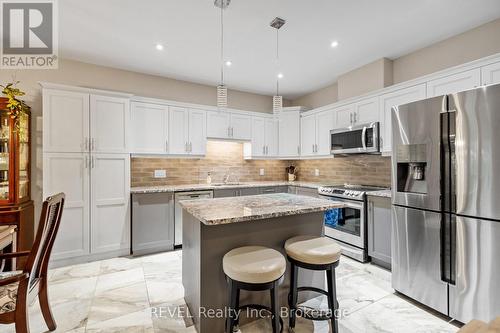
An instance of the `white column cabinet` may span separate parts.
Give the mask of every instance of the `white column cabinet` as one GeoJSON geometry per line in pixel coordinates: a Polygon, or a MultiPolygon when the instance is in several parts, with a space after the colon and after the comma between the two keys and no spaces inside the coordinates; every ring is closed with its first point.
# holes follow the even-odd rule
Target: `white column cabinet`
{"type": "Polygon", "coordinates": [[[481,85],[481,68],[477,68],[471,70],[448,76],[427,82],[427,96],[428,98],[462,91],[472,89],[481,85]]]}
{"type": "Polygon", "coordinates": [[[91,252],[95,254],[99,253],[126,250],[130,248],[130,165],[128,154],[94,154],[91,158],[91,211],[92,215],[91,222],[91,252]]]}
{"type": "Polygon", "coordinates": [[[383,118],[380,131],[381,135],[382,152],[387,153],[392,153],[392,107],[417,101],[426,98],[426,83],[395,91],[381,96],[379,101],[380,105],[381,118],[383,118]]]}
{"type": "Polygon", "coordinates": [[[481,67],[481,72],[482,84],[484,85],[499,84],[500,82],[500,62],[496,63],[481,67]]]}
{"type": "Polygon", "coordinates": [[[128,153],[128,133],[130,114],[130,103],[128,98],[115,97],[96,95],[90,95],[90,134],[91,140],[90,144],[92,152],[123,153],[128,153]]]}
{"type": "Polygon", "coordinates": [[[207,138],[206,131],[206,112],[202,110],[190,109],[189,112],[188,141],[188,153],[194,155],[205,155],[206,153],[207,138]]]}
{"type": "Polygon", "coordinates": [[[298,157],[300,154],[300,111],[283,111],[279,116],[279,147],[278,151],[280,157],[298,157]]]}
{"type": "Polygon", "coordinates": [[[89,141],[90,137],[89,126],[89,94],[78,92],[47,89],[43,89],[43,152],[83,152],[89,150],[89,141]]]}
{"type": "Polygon", "coordinates": [[[131,103],[130,118],[131,141],[130,150],[132,153],[155,154],[166,154],[168,151],[168,106],[156,104],[133,102],[131,103]]]}
{"type": "Polygon", "coordinates": [[[81,153],[44,153],[43,162],[43,198],[60,192],[64,192],[66,196],[64,211],[52,254],[52,260],[64,259],[88,255],[90,252],[90,240],[89,236],[90,228],[90,210],[89,193],[90,187],[89,154],[81,153]]]}

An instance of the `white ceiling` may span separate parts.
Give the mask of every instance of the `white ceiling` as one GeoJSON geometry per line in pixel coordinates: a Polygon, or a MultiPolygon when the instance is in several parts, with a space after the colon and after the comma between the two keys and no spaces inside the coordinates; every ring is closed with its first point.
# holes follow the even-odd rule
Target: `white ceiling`
{"type": "MultiPolygon", "coordinates": [[[[274,94],[277,69],[275,58],[275,30],[269,27],[270,22],[276,15],[286,19],[287,23],[280,31],[280,71],[285,75],[280,84],[281,93],[287,98],[297,97],[335,82],[339,75],[382,57],[395,58],[467,30],[500,17],[500,0],[269,0],[233,0],[225,13],[225,54],[234,64],[226,70],[226,83],[229,88],[270,95],[274,94]],[[336,49],[329,48],[332,40],[338,40],[340,44],[336,49]]],[[[219,82],[220,10],[214,7],[212,0],[60,0],[60,56],[86,62],[213,85],[219,82]],[[161,52],[154,49],[157,42],[164,44],[165,49],[161,52]]]]}

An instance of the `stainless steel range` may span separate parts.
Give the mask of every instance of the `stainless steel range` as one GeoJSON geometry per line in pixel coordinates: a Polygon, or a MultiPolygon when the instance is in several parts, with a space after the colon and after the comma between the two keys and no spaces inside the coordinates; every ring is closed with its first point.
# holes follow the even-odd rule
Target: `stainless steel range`
{"type": "Polygon", "coordinates": [[[342,248],[342,253],[352,258],[362,262],[366,262],[368,258],[367,253],[367,235],[366,212],[367,203],[366,200],[366,193],[370,191],[378,191],[382,188],[369,186],[344,184],[340,185],[321,187],[318,190],[319,195],[331,198],[332,200],[345,202],[345,208],[333,209],[325,213],[325,235],[338,241],[342,248]]]}

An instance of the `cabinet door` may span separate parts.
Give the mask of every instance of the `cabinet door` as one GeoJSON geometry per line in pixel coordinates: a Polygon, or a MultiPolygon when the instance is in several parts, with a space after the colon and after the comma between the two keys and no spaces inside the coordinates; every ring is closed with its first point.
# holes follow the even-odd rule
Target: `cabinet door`
{"type": "Polygon", "coordinates": [[[316,114],[316,142],[317,146],[316,153],[318,155],[330,155],[330,132],[334,127],[334,114],[332,110],[326,111],[316,114]]]}
{"type": "Polygon", "coordinates": [[[133,102],[131,106],[130,126],[131,130],[131,153],[149,153],[153,154],[158,153],[166,153],[168,144],[167,140],[168,136],[168,106],[133,102]]]}
{"type": "Polygon", "coordinates": [[[500,82],[500,62],[492,64],[485,66],[481,68],[481,72],[482,84],[484,85],[499,84],[500,82]]]}
{"type": "Polygon", "coordinates": [[[250,140],[252,135],[251,118],[250,116],[237,114],[231,114],[231,120],[230,125],[231,129],[230,133],[232,139],[245,140],[250,140]]]}
{"type": "Polygon", "coordinates": [[[252,157],[259,157],[264,156],[265,152],[266,136],[266,119],[264,118],[254,117],[252,120],[252,137],[251,141],[252,149],[252,157]]]}
{"type": "Polygon", "coordinates": [[[283,157],[294,157],[300,155],[300,112],[292,111],[282,112],[279,117],[279,155],[283,157]]]}
{"type": "Polygon", "coordinates": [[[207,137],[214,138],[220,138],[224,139],[229,138],[230,131],[229,127],[230,127],[230,113],[219,111],[221,112],[207,112],[207,137]]]}
{"type": "Polygon", "coordinates": [[[66,196],[64,211],[51,258],[55,260],[77,257],[89,254],[90,249],[89,232],[89,216],[90,208],[89,203],[90,199],[89,192],[89,177],[90,173],[89,166],[89,154],[83,153],[45,153],[43,160],[43,197],[45,198],[60,192],[64,192],[66,196]]]}
{"type": "Polygon", "coordinates": [[[353,122],[354,105],[347,105],[341,107],[334,110],[335,116],[335,128],[343,128],[347,127],[352,126],[353,122]]]}
{"type": "Polygon", "coordinates": [[[102,153],[128,153],[128,128],[130,116],[130,106],[129,99],[96,95],[90,95],[90,112],[91,146],[92,151],[102,153]]]}
{"type": "Polygon", "coordinates": [[[239,190],[237,189],[218,189],[214,190],[214,198],[218,198],[231,197],[239,196],[239,190]]]}
{"type": "Polygon", "coordinates": [[[316,151],[316,115],[309,115],[301,118],[301,148],[300,153],[301,151],[301,156],[311,156],[315,155],[316,151]]]}
{"type": "Polygon", "coordinates": [[[426,97],[426,84],[421,84],[409,88],[403,89],[380,96],[380,111],[383,112],[383,121],[381,124],[382,151],[385,152],[390,153],[392,149],[392,107],[413,102],[427,98],[426,97]]]}
{"type": "Polygon", "coordinates": [[[266,119],[265,122],[265,138],[266,152],[266,156],[277,156],[278,154],[278,128],[277,121],[273,119],[266,119]]]}
{"type": "Polygon", "coordinates": [[[169,154],[188,154],[189,128],[189,112],[187,109],[179,107],[169,107],[169,127],[168,134],[169,138],[168,142],[169,148],[169,154]]]}
{"type": "Polygon", "coordinates": [[[91,253],[97,253],[124,250],[130,248],[130,209],[129,205],[130,191],[130,158],[128,154],[92,154],[91,159],[91,210],[92,214],[91,225],[91,253]]]}
{"type": "Polygon", "coordinates": [[[259,188],[255,187],[251,187],[253,188],[245,188],[239,189],[239,195],[242,196],[247,196],[256,195],[260,194],[259,188]]]}
{"type": "Polygon", "coordinates": [[[355,111],[354,120],[356,125],[359,125],[379,121],[379,106],[378,97],[375,97],[358,102],[355,106],[355,111]]]}
{"type": "Polygon", "coordinates": [[[427,97],[433,97],[462,91],[472,89],[481,85],[481,71],[479,68],[452,75],[431,81],[427,82],[427,97]]]}
{"type": "Polygon", "coordinates": [[[392,228],[391,219],[391,203],[390,198],[386,198],[369,196],[368,201],[368,253],[370,256],[382,261],[386,264],[385,267],[390,267],[391,263],[391,232],[392,228]]]}
{"type": "Polygon", "coordinates": [[[302,187],[297,187],[296,193],[297,195],[301,195],[313,197],[319,197],[317,189],[306,188],[302,187]]]}
{"type": "Polygon", "coordinates": [[[201,110],[191,109],[189,112],[189,153],[193,155],[205,155],[206,153],[207,140],[206,131],[206,115],[205,111],[201,110]]]}
{"type": "Polygon", "coordinates": [[[90,134],[89,129],[89,94],[73,92],[44,89],[43,92],[43,151],[48,152],[81,152],[88,151],[88,142],[90,134]]]}

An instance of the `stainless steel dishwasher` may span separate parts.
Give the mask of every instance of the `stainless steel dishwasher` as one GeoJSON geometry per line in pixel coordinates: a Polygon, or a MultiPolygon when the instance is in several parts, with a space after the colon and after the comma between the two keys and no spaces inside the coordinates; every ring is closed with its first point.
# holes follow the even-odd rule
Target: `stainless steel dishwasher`
{"type": "Polygon", "coordinates": [[[174,245],[177,247],[182,245],[182,208],[179,203],[179,201],[184,200],[191,200],[202,199],[213,198],[213,190],[203,190],[205,191],[183,192],[175,192],[175,226],[174,241],[174,245]]]}

